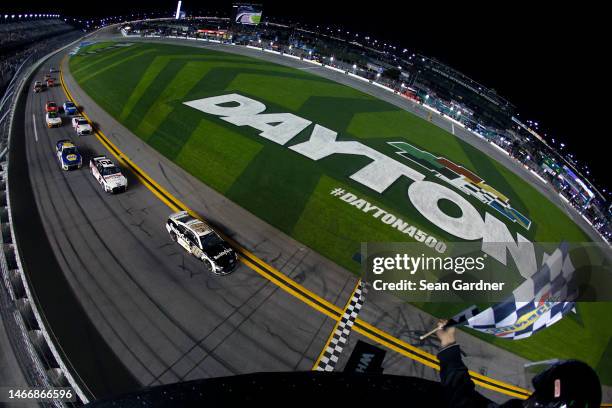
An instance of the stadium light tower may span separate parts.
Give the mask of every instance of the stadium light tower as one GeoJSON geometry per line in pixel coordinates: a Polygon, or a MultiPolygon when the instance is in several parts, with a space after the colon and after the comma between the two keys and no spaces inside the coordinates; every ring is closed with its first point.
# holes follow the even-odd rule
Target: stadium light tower
{"type": "Polygon", "coordinates": [[[175,19],[179,19],[180,18],[180,14],[182,2],[183,1],[179,0],[177,6],[175,17],[175,19]]]}

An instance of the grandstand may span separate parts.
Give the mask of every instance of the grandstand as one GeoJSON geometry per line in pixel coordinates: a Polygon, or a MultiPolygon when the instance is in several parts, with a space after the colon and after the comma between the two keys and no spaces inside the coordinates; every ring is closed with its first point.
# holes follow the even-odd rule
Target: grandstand
{"type": "Polygon", "coordinates": [[[75,40],[83,32],[59,18],[50,18],[48,19],[35,19],[4,22],[0,22],[0,93],[1,93],[21,64],[28,58],[35,54],[43,56],[42,52],[56,48],[61,45],[75,40]]]}
{"type": "Polygon", "coordinates": [[[448,100],[460,101],[478,115],[484,124],[504,129],[511,126],[511,119],[516,109],[511,103],[487,88],[459,72],[445,65],[434,59],[419,55],[409,58],[409,85],[430,89],[440,96],[448,100]]]}
{"type": "Polygon", "coordinates": [[[9,102],[14,93],[14,89],[17,83],[14,79],[19,72],[23,73],[29,65],[50,52],[79,38],[84,32],[58,18],[39,18],[35,19],[4,22],[0,23],[0,93],[2,97],[0,101],[0,159],[4,153],[6,146],[6,137],[9,129],[8,110],[9,102]]]}
{"type": "Polygon", "coordinates": [[[44,38],[56,36],[76,29],[60,19],[38,19],[36,20],[11,22],[0,24],[0,52],[9,51],[26,45],[44,38]]]}

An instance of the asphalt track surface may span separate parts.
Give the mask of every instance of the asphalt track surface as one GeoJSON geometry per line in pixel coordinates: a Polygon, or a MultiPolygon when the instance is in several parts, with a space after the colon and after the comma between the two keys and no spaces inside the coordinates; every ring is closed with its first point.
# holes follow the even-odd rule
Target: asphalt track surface
{"type": "MultiPolygon", "coordinates": [[[[66,101],[63,87],[58,86],[36,95],[28,87],[21,141],[14,143],[12,173],[22,178],[22,224],[18,231],[29,231],[19,242],[30,279],[49,324],[69,363],[95,399],[144,386],[193,379],[262,371],[311,370],[335,323],[334,318],[284,290],[243,263],[233,274],[219,279],[205,272],[200,264],[169,239],[163,224],[171,210],[131,170],[123,169],[130,183],[127,193],[114,196],[105,194],[87,169],[88,158],[101,153],[113,157],[94,135],[76,137],[67,118],[61,128],[47,129],[44,122],[44,105],[47,100],[66,101]],[[84,155],[84,169],[62,172],[54,155],[54,143],[61,139],[72,139],[84,155]]],[[[357,278],[264,223],[185,173],[138,139],[93,103],[70,76],[63,55],[57,55],[42,66],[36,79],[51,67],[64,66],[64,79],[74,98],[110,140],[170,193],[218,226],[220,230],[282,273],[340,309],[351,294],[357,278]]],[[[432,318],[389,297],[368,297],[360,318],[411,344],[418,344],[417,337],[432,326],[432,318]]],[[[522,368],[524,360],[464,334],[459,334],[470,368],[525,388],[522,368]]],[[[438,374],[430,366],[405,358],[405,354],[389,351],[384,372],[436,379],[438,374]]],[[[358,338],[372,343],[373,336],[365,330],[351,334],[350,343],[339,361],[340,370],[358,338]]],[[[419,344],[427,351],[434,352],[435,344],[419,344]]]]}
{"type": "MultiPolygon", "coordinates": [[[[171,241],[163,225],[171,210],[127,171],[129,187],[125,194],[112,196],[104,193],[87,168],[89,157],[100,154],[110,155],[93,135],[77,137],[65,117],[63,127],[48,129],[44,121],[44,105],[48,99],[61,103],[67,99],[60,85],[39,94],[30,93],[25,106],[24,145],[33,195],[42,224],[33,216],[18,228],[29,233],[31,242],[48,237],[53,253],[43,252],[45,245],[24,245],[23,252],[37,297],[62,349],[94,397],[99,398],[138,387],[206,377],[224,376],[248,372],[310,370],[330,332],[334,322],[283,291],[242,264],[231,275],[221,278],[206,273],[200,263],[171,241]],[[67,172],[61,170],[54,154],[54,144],[61,139],[73,139],[84,157],[84,169],[67,172]],[[88,318],[77,317],[72,304],[62,301],[75,296],[88,318]],[[95,329],[80,326],[84,319],[94,323],[95,329]],[[64,279],[48,271],[63,271],[64,279]]],[[[242,216],[236,206],[237,214],[224,213],[238,222],[237,228],[259,232],[248,244],[281,271],[340,305],[344,303],[356,281],[355,276],[331,272],[328,277],[316,272],[334,265],[320,265],[323,260],[295,242],[285,243],[271,237],[270,228],[242,216]]],[[[191,185],[196,180],[175,175],[175,169],[165,169],[160,161],[159,168],[171,185],[193,199],[193,208],[208,214],[212,203],[191,185]]],[[[61,54],[42,65],[38,78],[51,66],[60,67],[61,54]]],[[[243,241],[239,235],[225,229],[227,234],[243,241]]],[[[15,142],[15,158],[21,154],[15,142]]],[[[229,207],[223,200],[214,205],[229,207]]]]}

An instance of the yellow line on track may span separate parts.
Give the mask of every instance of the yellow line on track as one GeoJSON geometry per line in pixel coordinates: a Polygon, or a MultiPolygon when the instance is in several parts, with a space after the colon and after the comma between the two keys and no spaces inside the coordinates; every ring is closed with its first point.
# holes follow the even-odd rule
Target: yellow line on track
{"type": "MultiPolygon", "coordinates": [[[[288,293],[318,311],[337,322],[341,319],[343,312],[339,307],[312,292],[262,260],[230,238],[220,233],[234,248],[240,254],[240,259],[244,264],[288,293]]],[[[108,139],[101,130],[94,128],[94,134],[103,146],[122,164],[133,172],[140,182],[173,211],[187,211],[192,215],[201,219],[206,220],[195,212],[165,189],[149,176],[108,139]]],[[[352,329],[375,342],[395,351],[404,356],[436,370],[440,370],[438,358],[434,355],[409,344],[381,330],[362,320],[357,318],[352,329]]],[[[483,387],[512,397],[525,399],[531,394],[529,390],[487,377],[476,372],[470,371],[471,376],[475,383],[483,387]]],[[[60,81],[67,98],[77,106],[78,110],[93,126],[93,122],[86,113],[81,110],[65,84],[62,65],[68,57],[67,54],[60,65],[60,81]]]]}

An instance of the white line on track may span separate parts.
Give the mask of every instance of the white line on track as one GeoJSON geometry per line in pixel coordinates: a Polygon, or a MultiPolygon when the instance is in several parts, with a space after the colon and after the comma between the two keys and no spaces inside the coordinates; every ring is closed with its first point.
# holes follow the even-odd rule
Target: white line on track
{"type": "Polygon", "coordinates": [[[32,115],[33,121],[33,126],[35,138],[35,141],[38,142],[38,136],[36,126],[36,120],[34,112],[32,115]]]}
{"type": "Polygon", "coordinates": [[[4,115],[0,118],[0,123],[7,117],[10,112],[10,110],[7,110],[4,115]]]}

